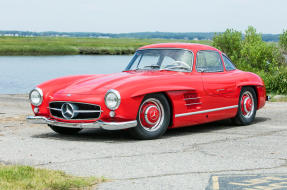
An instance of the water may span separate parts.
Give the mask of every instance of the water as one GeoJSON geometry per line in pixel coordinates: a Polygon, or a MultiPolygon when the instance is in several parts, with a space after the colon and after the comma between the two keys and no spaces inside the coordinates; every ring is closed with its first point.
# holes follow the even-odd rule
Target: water
{"type": "Polygon", "coordinates": [[[0,56],[0,94],[18,94],[27,93],[34,87],[38,84],[51,79],[63,76],[85,74],[106,74],[110,73],[121,72],[128,64],[132,56],[113,56],[109,55],[105,56],[74,55],[72,56],[0,56]]]}

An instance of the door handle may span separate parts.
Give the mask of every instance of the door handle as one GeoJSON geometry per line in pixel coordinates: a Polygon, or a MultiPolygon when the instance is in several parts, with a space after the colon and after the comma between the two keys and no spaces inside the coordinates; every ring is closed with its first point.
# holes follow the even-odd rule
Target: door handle
{"type": "Polygon", "coordinates": [[[224,89],[217,89],[216,91],[218,92],[226,90],[224,89]]]}

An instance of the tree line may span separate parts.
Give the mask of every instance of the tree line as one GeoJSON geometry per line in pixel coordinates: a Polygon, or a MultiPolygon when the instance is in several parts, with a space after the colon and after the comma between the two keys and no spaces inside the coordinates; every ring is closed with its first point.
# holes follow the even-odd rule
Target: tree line
{"type": "MultiPolygon", "coordinates": [[[[52,31],[40,32],[22,31],[18,31],[11,30],[7,31],[0,31],[0,36],[33,36],[37,37],[42,36],[51,36],[74,37],[81,37],[104,38],[126,38],[149,39],[157,38],[166,39],[175,39],[198,40],[212,40],[215,35],[217,34],[221,34],[222,33],[208,32],[191,32],[185,33],[163,32],[146,32],[124,33],[109,33],[87,32],[58,32],[52,31]]],[[[262,39],[263,41],[272,42],[278,42],[279,40],[279,34],[262,34],[262,39]]]]}

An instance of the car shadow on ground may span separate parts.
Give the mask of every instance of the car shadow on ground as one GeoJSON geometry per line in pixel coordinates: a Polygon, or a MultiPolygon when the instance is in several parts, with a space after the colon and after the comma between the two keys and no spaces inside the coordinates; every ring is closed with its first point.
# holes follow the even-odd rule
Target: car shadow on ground
{"type": "Polygon", "coordinates": [[[253,127],[253,125],[264,122],[270,120],[270,118],[260,117],[256,117],[254,121],[251,125],[242,126],[236,125],[230,119],[218,121],[204,124],[191,126],[180,128],[172,129],[167,131],[163,138],[167,138],[171,137],[188,135],[192,134],[201,133],[218,132],[223,131],[228,129],[237,128],[249,128],[253,127]]]}
{"type": "Polygon", "coordinates": [[[50,132],[37,135],[33,135],[32,138],[45,138],[57,140],[68,141],[83,141],[100,142],[111,143],[116,142],[120,143],[121,142],[130,142],[135,141],[137,140],[131,138],[126,130],[109,131],[98,129],[85,129],[80,132],[81,133],[70,135],[65,135],[54,132],[50,128],[50,132]]]}
{"type": "MultiPolygon", "coordinates": [[[[132,138],[129,134],[127,130],[115,131],[109,131],[97,129],[85,129],[78,134],[72,135],[62,135],[51,131],[51,132],[34,135],[33,134],[32,138],[45,138],[57,140],[76,141],[91,141],[96,142],[115,143],[138,141],[138,140],[132,138]]],[[[186,127],[167,130],[167,132],[163,135],[162,139],[167,139],[169,138],[190,135],[198,133],[203,133],[216,132],[228,129],[235,128],[250,128],[255,124],[264,122],[271,119],[270,118],[260,117],[256,117],[254,122],[252,125],[242,126],[238,126],[233,124],[230,119],[205,124],[186,127]]]]}

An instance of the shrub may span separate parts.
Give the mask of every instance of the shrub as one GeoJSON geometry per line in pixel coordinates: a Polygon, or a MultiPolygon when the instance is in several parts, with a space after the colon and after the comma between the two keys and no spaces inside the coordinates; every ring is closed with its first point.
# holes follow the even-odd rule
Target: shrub
{"type": "MultiPolygon", "coordinates": [[[[287,94],[287,71],[286,67],[285,60],[280,50],[277,46],[273,44],[269,44],[263,41],[261,35],[257,33],[255,28],[250,26],[245,32],[244,39],[241,38],[242,34],[239,32],[231,29],[227,29],[224,33],[215,35],[213,44],[214,46],[227,54],[238,68],[242,70],[253,72],[261,76],[265,83],[267,91],[268,92],[280,93],[287,94]]],[[[286,36],[286,43],[287,41],[287,34],[286,30],[282,36],[281,34],[280,40],[286,36]]]]}
{"type": "Polygon", "coordinates": [[[279,43],[280,47],[285,51],[286,54],[287,52],[287,29],[285,32],[283,29],[283,32],[280,36],[279,43]]]}
{"type": "Polygon", "coordinates": [[[232,29],[228,29],[222,34],[216,34],[213,39],[213,46],[214,46],[220,49],[225,53],[234,61],[238,60],[240,55],[240,54],[237,53],[240,52],[240,51],[242,47],[242,33],[232,29]]]}

